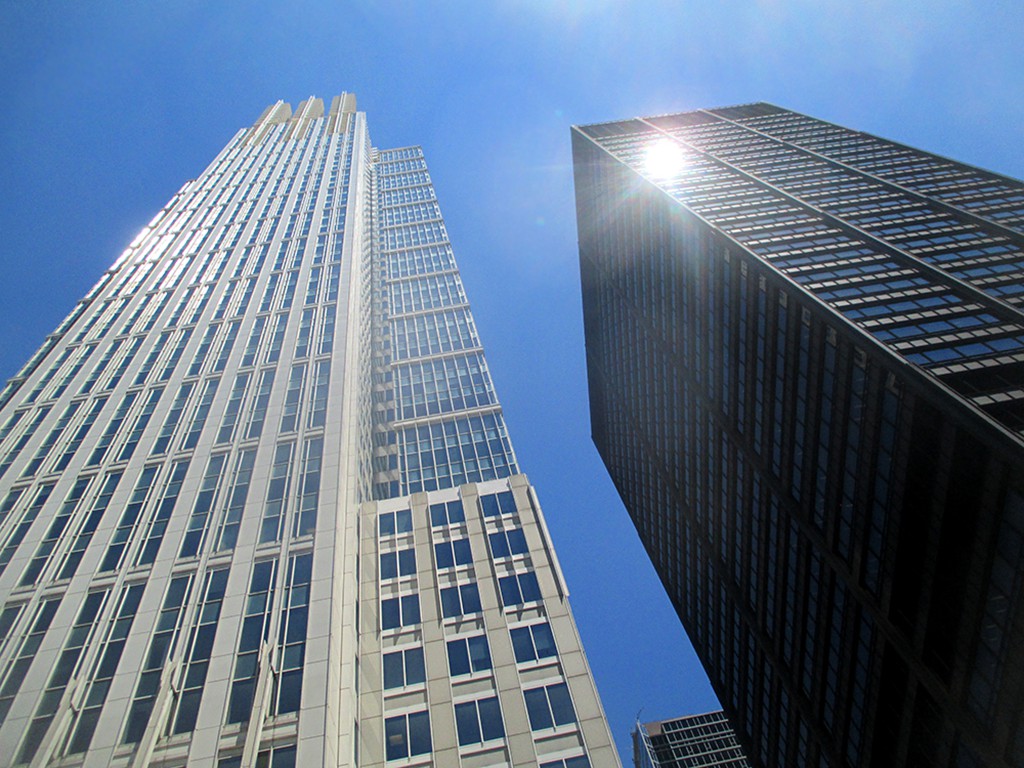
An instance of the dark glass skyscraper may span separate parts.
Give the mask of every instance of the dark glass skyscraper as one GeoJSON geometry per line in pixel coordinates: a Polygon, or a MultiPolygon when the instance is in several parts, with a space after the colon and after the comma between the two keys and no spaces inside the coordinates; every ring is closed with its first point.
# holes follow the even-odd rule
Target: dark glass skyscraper
{"type": "Polygon", "coordinates": [[[763,103],[573,128],[573,142],[593,438],[750,759],[758,766],[1024,766],[1024,240],[1024,186],[1018,181],[763,103]]]}
{"type": "Polygon", "coordinates": [[[375,149],[353,94],[341,94],[326,106],[320,99],[270,105],[253,126],[239,130],[204,172],[180,189],[0,394],[0,765],[292,768],[296,766],[530,766],[585,768],[619,764],[569,609],[568,595],[534,490],[516,461],[421,148],[375,149]]]}

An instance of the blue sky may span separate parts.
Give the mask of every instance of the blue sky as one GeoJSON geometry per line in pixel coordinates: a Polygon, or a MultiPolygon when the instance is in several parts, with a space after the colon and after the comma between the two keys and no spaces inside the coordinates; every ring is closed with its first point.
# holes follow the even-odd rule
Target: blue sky
{"type": "Polygon", "coordinates": [[[539,491],[570,587],[577,621],[623,758],[627,759],[630,723],[700,711],[716,706],[713,696],[589,439],[568,125],[763,100],[1019,177],[1023,176],[1024,4],[1018,2],[782,0],[660,2],[637,0],[496,0],[492,2],[126,2],[122,4],[10,0],[0,5],[0,317],[0,377],[11,376],[140,229],[185,180],[198,174],[237,129],[251,123],[268,103],[354,91],[379,147],[423,144],[520,461],[539,491]]]}

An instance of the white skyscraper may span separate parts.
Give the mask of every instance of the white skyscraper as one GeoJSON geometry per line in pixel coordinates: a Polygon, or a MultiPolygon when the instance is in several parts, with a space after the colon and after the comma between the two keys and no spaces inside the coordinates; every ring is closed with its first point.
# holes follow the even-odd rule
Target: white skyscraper
{"type": "Polygon", "coordinates": [[[63,766],[527,766],[597,768],[619,763],[567,603],[567,591],[533,489],[516,462],[420,148],[377,151],[352,94],[342,94],[326,110],[320,99],[270,106],[252,127],[239,131],[204,173],[181,188],[0,394],[0,765],[63,766]]]}

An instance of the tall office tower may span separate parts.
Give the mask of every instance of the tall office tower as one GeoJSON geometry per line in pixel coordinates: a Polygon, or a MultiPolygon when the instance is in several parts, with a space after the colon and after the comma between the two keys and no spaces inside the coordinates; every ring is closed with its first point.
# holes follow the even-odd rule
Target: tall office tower
{"type": "Polygon", "coordinates": [[[675,719],[638,724],[633,732],[634,768],[750,768],[724,712],[714,712],[675,719]]]}
{"type": "Polygon", "coordinates": [[[342,94],[326,110],[320,99],[270,106],[251,128],[240,130],[205,171],[174,196],[3,391],[0,454],[0,765],[41,766],[526,766],[570,768],[619,764],[567,603],[567,592],[533,489],[518,469],[420,149],[376,151],[351,94],[342,94]]]}
{"type": "Polygon", "coordinates": [[[770,105],[757,104],[578,127],[572,130],[593,437],[751,762],[759,766],[1024,766],[1024,438],[1024,186],[1020,182],[770,105]]]}

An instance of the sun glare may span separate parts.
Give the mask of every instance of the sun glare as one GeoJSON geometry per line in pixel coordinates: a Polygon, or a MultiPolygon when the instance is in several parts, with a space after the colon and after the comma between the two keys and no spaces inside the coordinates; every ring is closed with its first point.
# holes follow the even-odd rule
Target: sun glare
{"type": "Polygon", "coordinates": [[[644,168],[646,175],[656,179],[664,179],[677,175],[685,166],[686,160],[683,150],[679,145],[669,139],[661,139],[647,148],[644,157],[644,168]]]}

